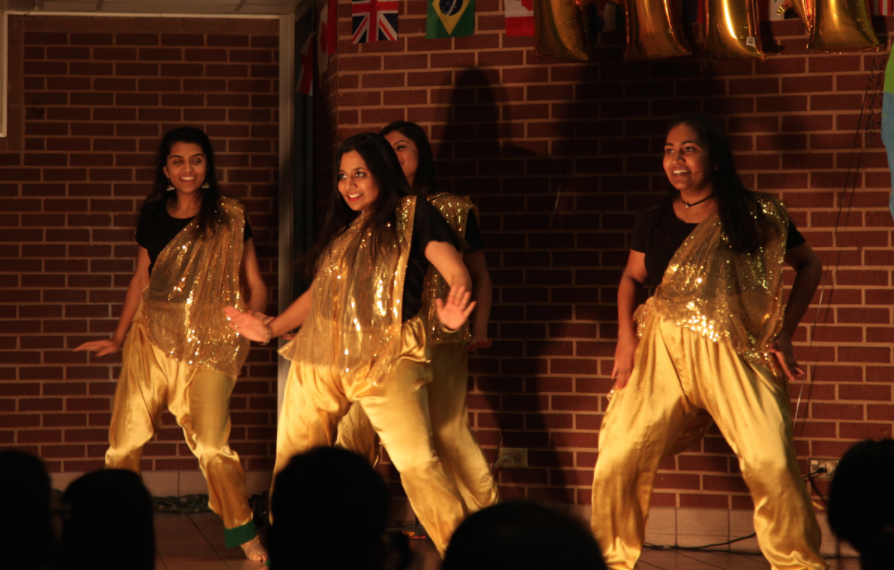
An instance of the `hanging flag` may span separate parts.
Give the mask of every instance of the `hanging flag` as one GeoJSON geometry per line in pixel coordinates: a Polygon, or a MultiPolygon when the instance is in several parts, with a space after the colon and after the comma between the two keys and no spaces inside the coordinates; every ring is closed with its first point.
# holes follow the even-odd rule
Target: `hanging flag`
{"type": "Polygon", "coordinates": [[[336,51],[337,39],[337,0],[328,0],[327,31],[327,54],[330,56],[334,55],[336,51]]]}
{"type": "Polygon", "coordinates": [[[316,34],[311,34],[304,43],[301,50],[300,61],[301,65],[296,88],[296,92],[312,97],[313,89],[313,54],[316,34]]]}
{"type": "Polygon", "coordinates": [[[353,33],[352,44],[380,41],[395,41],[398,36],[398,10],[399,2],[395,0],[384,1],[380,0],[352,0],[352,27],[353,33]]]}
{"type": "Polygon", "coordinates": [[[506,32],[507,36],[534,36],[535,32],[533,0],[505,0],[505,12],[506,32]]]}
{"type": "Polygon", "coordinates": [[[868,2],[870,10],[872,16],[889,16],[894,14],[894,10],[892,10],[892,0],[870,0],[868,2]]]}
{"type": "Polygon", "coordinates": [[[473,35],[475,26],[475,0],[425,0],[429,2],[426,30],[426,39],[432,39],[473,35]]]}
{"type": "Polygon", "coordinates": [[[321,77],[327,71],[328,67],[329,59],[333,52],[330,52],[330,36],[335,36],[335,25],[330,25],[328,6],[324,6],[320,14],[316,43],[316,49],[318,65],[318,71],[321,77]]]}

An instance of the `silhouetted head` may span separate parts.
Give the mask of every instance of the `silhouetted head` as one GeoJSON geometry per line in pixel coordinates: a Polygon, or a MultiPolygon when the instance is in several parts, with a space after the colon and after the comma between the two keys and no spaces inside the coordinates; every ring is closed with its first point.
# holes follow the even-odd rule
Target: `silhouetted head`
{"type": "Polygon", "coordinates": [[[894,567],[894,488],[891,483],[894,472],[894,440],[885,439],[880,441],[866,440],[853,445],[842,458],[834,474],[829,493],[828,522],[836,536],[850,543],[861,555],[863,570],[888,570],[894,567]]]}
{"type": "Polygon", "coordinates": [[[276,477],[270,508],[274,523],[267,533],[271,569],[320,568],[336,570],[381,570],[386,554],[385,535],[390,497],[383,481],[364,458],[343,449],[320,447],[294,457],[276,477]]]}
{"type": "Polygon", "coordinates": [[[154,570],[155,547],[152,498],[142,483],[139,476],[130,471],[111,469],[86,474],[70,484],[63,495],[63,502],[69,514],[63,528],[62,549],[63,566],[70,570],[154,570]]]}
{"type": "Polygon", "coordinates": [[[495,568],[508,568],[526,570],[602,570],[606,568],[598,546],[590,530],[579,521],[568,515],[537,504],[526,502],[509,502],[484,509],[466,519],[454,533],[444,559],[442,570],[491,570],[495,568]]]}
{"type": "Polygon", "coordinates": [[[0,489],[4,489],[4,496],[0,503],[0,535],[4,544],[3,565],[10,568],[36,569],[48,566],[52,561],[56,547],[51,528],[50,515],[51,489],[50,478],[40,458],[22,452],[9,450],[0,452],[0,489]]]}

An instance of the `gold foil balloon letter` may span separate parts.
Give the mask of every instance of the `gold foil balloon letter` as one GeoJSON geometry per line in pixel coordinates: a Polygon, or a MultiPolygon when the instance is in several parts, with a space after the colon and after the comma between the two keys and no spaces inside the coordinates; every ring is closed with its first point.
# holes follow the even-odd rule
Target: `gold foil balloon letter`
{"type": "Polygon", "coordinates": [[[706,24],[705,57],[724,60],[735,59],[765,59],[766,55],[762,52],[757,5],[757,0],[705,0],[706,24]]]}
{"type": "Polygon", "coordinates": [[[624,60],[661,59],[688,55],[692,53],[681,32],[678,14],[673,5],[673,0],[628,0],[624,3],[626,10],[627,44],[624,60]]]}
{"type": "Polygon", "coordinates": [[[572,0],[535,0],[534,7],[536,49],[542,56],[589,61],[590,55],[586,39],[584,35],[583,14],[581,7],[572,0]]]}
{"type": "Polygon", "coordinates": [[[879,49],[879,41],[872,28],[871,20],[868,14],[865,0],[815,0],[815,15],[808,45],[808,49],[815,51],[829,53],[852,51],[870,51],[879,49]]]}

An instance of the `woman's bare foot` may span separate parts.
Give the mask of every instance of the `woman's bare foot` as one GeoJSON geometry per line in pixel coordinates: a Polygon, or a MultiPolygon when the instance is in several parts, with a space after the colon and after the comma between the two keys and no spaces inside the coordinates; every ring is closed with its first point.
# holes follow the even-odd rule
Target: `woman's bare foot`
{"type": "Polygon", "coordinates": [[[262,562],[267,560],[268,554],[263,545],[262,545],[258,536],[240,545],[248,559],[252,561],[262,562]]]}

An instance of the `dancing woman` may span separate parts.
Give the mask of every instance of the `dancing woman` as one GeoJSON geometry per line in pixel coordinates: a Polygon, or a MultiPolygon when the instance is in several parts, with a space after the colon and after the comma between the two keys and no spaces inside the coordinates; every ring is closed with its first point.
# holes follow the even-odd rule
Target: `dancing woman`
{"type": "MultiPolygon", "coordinates": [[[[442,332],[436,313],[435,300],[444,297],[448,289],[447,283],[434,267],[429,267],[422,284],[422,316],[426,326],[427,341],[431,346],[432,383],[428,386],[433,442],[446,472],[456,484],[462,497],[467,515],[494,504],[498,501],[498,490],[486,460],[469,425],[467,399],[468,369],[468,351],[491,346],[487,331],[492,295],[492,287],[484,253],[478,222],[478,211],[469,198],[439,191],[436,187],[434,161],[429,142],[423,130],[414,122],[396,121],[387,126],[380,132],[394,149],[414,195],[427,200],[434,206],[465,246],[463,260],[473,282],[472,297],[477,306],[471,316],[472,326],[464,325],[457,333],[442,332]]],[[[374,432],[360,406],[354,406],[338,427],[338,445],[359,453],[375,463],[377,457],[374,432]]]]}
{"type": "Polygon", "coordinates": [[[280,414],[274,475],[284,468],[292,456],[316,446],[333,444],[337,424],[353,403],[360,404],[386,448],[417,515],[441,553],[464,515],[461,498],[445,471],[431,441],[427,383],[431,382],[430,348],[421,316],[422,277],[430,264],[435,266],[451,287],[446,302],[436,300],[436,313],[445,332],[459,331],[475,304],[469,302],[471,280],[458,251],[456,238],[433,206],[412,196],[393,149],[381,135],[366,132],[343,141],[336,154],[336,188],[317,249],[316,273],[311,288],[269,324],[259,317],[228,308],[232,328],[254,340],[268,340],[301,325],[298,335],[280,351],[291,363],[280,414]]]}
{"type": "Polygon", "coordinates": [[[176,417],[208,483],[210,508],[223,519],[227,547],[241,546],[250,559],[260,561],[268,557],[256,535],[245,487],[245,475],[237,454],[229,448],[229,401],[250,342],[229,329],[222,309],[230,305],[262,312],[268,295],[260,275],[251,232],[242,203],[222,195],[216,176],[213,150],[207,135],[197,128],[183,127],[165,134],[158,152],[154,189],[141,210],[136,237],[139,246],[136,269],[129,285],[120,319],[112,339],[87,342],[74,349],[92,351],[101,356],[123,349],[122,368],[116,391],[110,429],[110,445],[105,458],[106,468],[128,469],[139,473],[143,446],[156,434],[165,406],[176,417]]]}
{"type": "Polygon", "coordinates": [[[619,337],[615,358],[613,398],[602,423],[594,478],[591,525],[610,569],[633,569],[641,552],[655,474],[662,460],[703,434],[713,419],[737,456],[755,505],[754,523],[760,547],[774,569],[823,569],[828,567],[819,553],[820,532],[795,454],[787,379],[804,376],[792,353],[791,338],[821,279],[821,263],[791,222],[781,201],[746,190],[737,173],[725,135],[709,118],[699,115],[681,115],[672,121],[666,140],[663,164],[670,185],[664,199],[637,217],[631,251],[618,291],[619,337]],[[797,270],[787,306],[783,303],[782,262],[797,270]],[[636,309],[637,296],[647,278],[658,285],[654,295],[636,309]]]}

